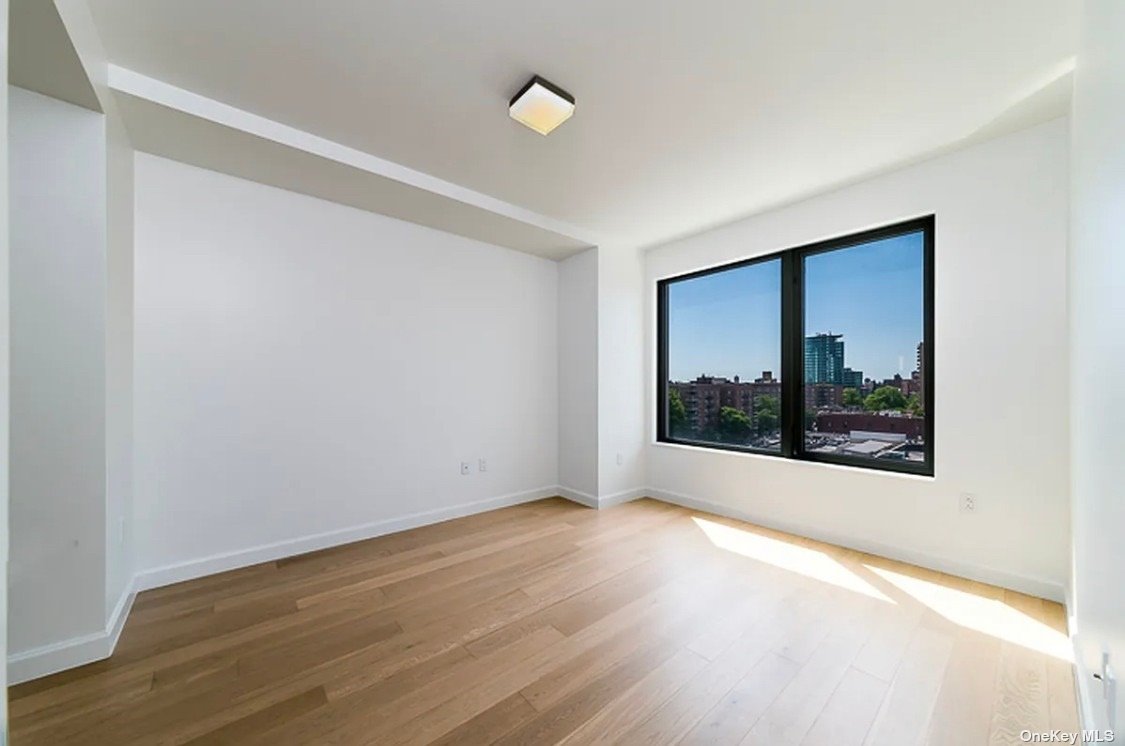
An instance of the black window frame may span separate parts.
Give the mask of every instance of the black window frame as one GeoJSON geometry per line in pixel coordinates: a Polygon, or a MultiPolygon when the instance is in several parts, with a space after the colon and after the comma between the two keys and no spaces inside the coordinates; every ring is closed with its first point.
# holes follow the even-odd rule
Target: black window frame
{"type": "Polygon", "coordinates": [[[935,246],[936,216],[932,214],[920,217],[662,279],[657,281],[657,442],[763,455],[777,458],[848,466],[870,470],[896,472],[932,477],[935,472],[934,428],[935,420],[934,397],[934,358],[935,246]],[[902,235],[921,232],[923,237],[923,362],[925,379],[924,394],[924,458],[923,462],[880,460],[834,453],[809,452],[805,448],[804,356],[805,306],[803,274],[804,262],[807,257],[902,235]],[[689,280],[777,259],[781,259],[781,451],[672,437],[668,430],[668,287],[678,281],[689,280]]]}

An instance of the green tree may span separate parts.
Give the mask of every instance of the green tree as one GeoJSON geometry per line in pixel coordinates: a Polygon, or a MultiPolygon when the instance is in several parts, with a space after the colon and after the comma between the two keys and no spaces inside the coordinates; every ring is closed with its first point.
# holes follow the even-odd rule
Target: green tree
{"type": "Polygon", "coordinates": [[[744,442],[752,432],[752,424],[749,416],[744,412],[736,408],[724,406],[720,409],[718,421],[718,431],[720,438],[728,442],[744,442]]]}
{"type": "Polygon", "coordinates": [[[842,400],[842,405],[850,407],[858,407],[863,405],[863,398],[858,390],[853,388],[848,388],[843,391],[842,400]]]}
{"type": "Polygon", "coordinates": [[[903,410],[907,405],[907,401],[901,390],[892,386],[884,386],[877,389],[864,400],[864,407],[869,411],[898,410],[903,410]]]}
{"type": "Polygon", "coordinates": [[[924,407],[917,394],[912,394],[907,401],[906,407],[906,411],[912,415],[917,416],[924,416],[924,407]]]}
{"type": "Polygon", "coordinates": [[[805,420],[805,431],[811,431],[816,421],[817,414],[816,410],[808,409],[806,407],[804,420],[805,420]]]}
{"type": "Polygon", "coordinates": [[[780,417],[780,403],[777,397],[769,395],[762,395],[755,398],[754,415],[755,433],[760,436],[767,435],[777,430],[780,417]]]}
{"type": "Polygon", "coordinates": [[[670,429],[673,434],[677,434],[682,432],[687,423],[687,415],[685,406],[678,391],[674,389],[670,389],[668,394],[669,402],[668,410],[669,414],[669,423],[670,429]]]}

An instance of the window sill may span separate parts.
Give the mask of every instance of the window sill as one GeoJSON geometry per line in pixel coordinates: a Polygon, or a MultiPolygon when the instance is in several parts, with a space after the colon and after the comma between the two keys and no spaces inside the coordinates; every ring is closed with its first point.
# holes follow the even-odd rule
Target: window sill
{"type": "Polygon", "coordinates": [[[660,441],[653,439],[648,444],[656,448],[705,453],[738,458],[746,458],[767,461],[773,464],[786,464],[802,467],[820,468],[857,475],[894,478],[912,481],[933,482],[937,476],[895,471],[858,465],[837,464],[793,458],[788,458],[778,455],[679,443],[660,441]]]}

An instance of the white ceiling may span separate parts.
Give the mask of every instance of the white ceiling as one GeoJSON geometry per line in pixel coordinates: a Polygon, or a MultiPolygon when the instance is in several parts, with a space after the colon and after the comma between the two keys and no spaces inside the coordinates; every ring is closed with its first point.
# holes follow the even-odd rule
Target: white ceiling
{"type": "Polygon", "coordinates": [[[392,178],[271,139],[231,126],[226,126],[134,94],[117,90],[117,100],[134,148],[193,165],[344,204],[551,259],[561,259],[589,248],[592,244],[574,235],[575,231],[554,231],[527,217],[515,217],[392,178]]]}
{"type": "Polygon", "coordinates": [[[101,111],[100,103],[55,5],[41,0],[11,0],[8,10],[9,18],[8,80],[11,84],[68,102],[95,111],[101,111]]]}
{"type": "Polygon", "coordinates": [[[980,133],[1026,125],[1066,110],[1056,81],[1068,71],[1076,46],[1078,0],[557,0],[331,0],[90,0],[109,60],[122,67],[360,150],[588,231],[602,244],[651,245],[908,162],[980,133]],[[535,72],[570,91],[577,99],[576,115],[546,139],[507,118],[506,100],[535,72]],[[1028,105],[1047,90],[1046,104],[1028,105]]]}

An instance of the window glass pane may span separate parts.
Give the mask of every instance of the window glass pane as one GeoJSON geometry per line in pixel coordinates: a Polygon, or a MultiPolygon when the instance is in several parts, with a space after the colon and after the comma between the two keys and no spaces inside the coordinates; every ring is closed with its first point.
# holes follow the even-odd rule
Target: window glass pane
{"type": "Polygon", "coordinates": [[[926,372],[924,368],[924,235],[921,231],[804,257],[804,368],[805,450],[811,453],[829,453],[875,461],[924,462],[926,372]]]}
{"type": "Polygon", "coordinates": [[[667,354],[669,379],[665,412],[667,432],[671,439],[741,446],[780,452],[780,321],[781,317],[780,258],[670,283],[667,288],[667,354]]]}

